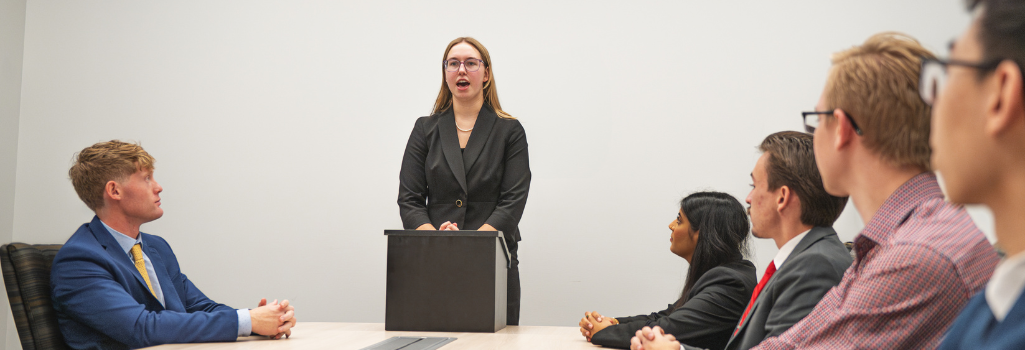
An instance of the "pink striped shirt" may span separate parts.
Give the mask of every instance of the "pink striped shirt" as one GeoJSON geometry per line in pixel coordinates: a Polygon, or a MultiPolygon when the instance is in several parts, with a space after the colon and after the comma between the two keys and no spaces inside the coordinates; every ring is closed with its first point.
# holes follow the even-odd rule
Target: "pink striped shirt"
{"type": "Polygon", "coordinates": [[[856,258],[839,284],[828,292],[809,315],[779,336],[767,339],[753,349],[935,349],[940,343],[946,330],[970,298],[984,287],[999,260],[996,252],[962,207],[946,203],[933,173],[923,173],[909,180],[890,196],[854,241],[856,258]]]}

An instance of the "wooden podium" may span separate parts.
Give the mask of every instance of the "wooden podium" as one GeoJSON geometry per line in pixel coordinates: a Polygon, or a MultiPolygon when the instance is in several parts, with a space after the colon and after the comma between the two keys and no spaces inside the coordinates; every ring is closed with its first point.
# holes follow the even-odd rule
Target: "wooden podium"
{"type": "Polygon", "coordinates": [[[496,332],[506,327],[507,299],[507,271],[510,261],[502,231],[441,231],[387,230],[383,233],[388,237],[385,331],[496,332]]]}

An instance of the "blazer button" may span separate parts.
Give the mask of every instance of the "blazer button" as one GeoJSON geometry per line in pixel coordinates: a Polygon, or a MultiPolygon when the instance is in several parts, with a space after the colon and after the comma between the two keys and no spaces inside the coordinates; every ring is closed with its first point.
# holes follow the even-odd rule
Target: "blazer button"
{"type": "Polygon", "coordinates": [[[457,199],[456,204],[457,207],[461,207],[463,206],[463,202],[462,201],[457,199]]]}

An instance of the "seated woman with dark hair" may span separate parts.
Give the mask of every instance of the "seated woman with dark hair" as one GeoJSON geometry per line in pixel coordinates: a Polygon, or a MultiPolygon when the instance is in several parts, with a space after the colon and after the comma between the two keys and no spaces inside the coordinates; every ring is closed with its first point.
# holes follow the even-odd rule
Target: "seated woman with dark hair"
{"type": "Polygon", "coordinates": [[[688,261],[689,267],[687,278],[680,298],[666,309],[646,315],[613,318],[605,317],[595,312],[588,312],[580,322],[581,332],[593,344],[611,347],[628,348],[635,332],[646,326],[659,326],[681,342],[709,349],[723,349],[731,336],[757,283],[755,266],[749,261],[743,259],[750,225],[744,207],[732,196],[719,192],[696,192],[682,199],[681,208],[676,219],[670,223],[672,252],[688,261]]]}

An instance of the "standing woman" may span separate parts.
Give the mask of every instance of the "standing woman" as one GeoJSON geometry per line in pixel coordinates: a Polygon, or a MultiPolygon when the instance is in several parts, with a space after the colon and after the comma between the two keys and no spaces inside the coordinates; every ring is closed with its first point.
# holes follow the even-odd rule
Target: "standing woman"
{"type": "Polygon", "coordinates": [[[431,116],[418,118],[407,143],[401,167],[398,203],[404,228],[422,230],[454,230],[461,229],[503,231],[511,257],[508,281],[507,325],[517,325],[519,318],[520,285],[518,271],[517,247],[520,236],[518,225],[526,203],[531,175],[529,165],[525,132],[518,120],[502,110],[499,102],[489,54],[482,44],[470,37],[461,37],[450,42],[443,56],[442,69],[443,81],[431,116]]]}

